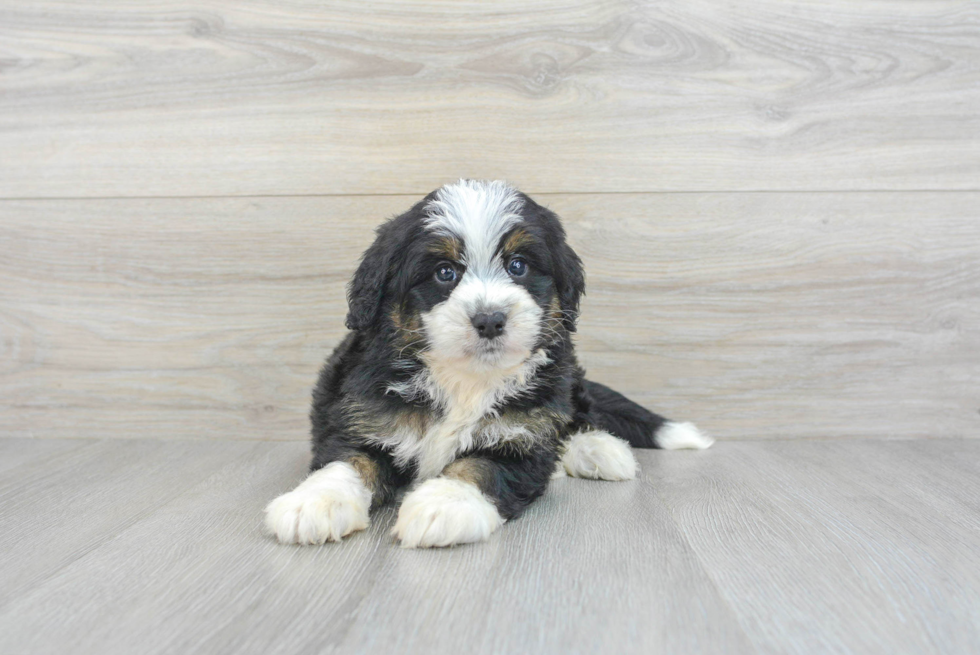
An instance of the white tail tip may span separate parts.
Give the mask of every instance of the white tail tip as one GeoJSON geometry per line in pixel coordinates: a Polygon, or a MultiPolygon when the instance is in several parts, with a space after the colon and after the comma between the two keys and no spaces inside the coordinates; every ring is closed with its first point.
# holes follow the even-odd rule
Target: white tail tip
{"type": "Polygon", "coordinates": [[[660,427],[655,436],[658,447],[668,450],[685,449],[706,449],[714,443],[714,439],[704,434],[692,423],[687,422],[681,423],[669,421],[660,427]]]}

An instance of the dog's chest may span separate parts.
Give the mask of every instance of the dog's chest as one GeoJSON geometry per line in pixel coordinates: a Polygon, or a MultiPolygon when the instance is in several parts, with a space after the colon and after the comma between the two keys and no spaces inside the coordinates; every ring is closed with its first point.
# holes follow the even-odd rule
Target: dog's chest
{"type": "Polygon", "coordinates": [[[423,479],[436,476],[461,453],[470,449],[479,442],[478,426],[482,417],[470,415],[450,415],[436,422],[426,431],[416,437],[411,448],[411,458],[416,462],[418,478],[423,479]]]}
{"type": "Polygon", "coordinates": [[[399,430],[385,441],[398,464],[404,466],[415,462],[419,479],[435,477],[460,454],[478,447],[489,447],[502,441],[528,437],[529,433],[525,426],[502,419],[495,409],[500,402],[526,389],[530,383],[529,367],[526,363],[512,370],[477,374],[468,373],[450,365],[430,364],[423,375],[415,384],[423,389],[440,411],[429,416],[427,421],[416,422],[399,430]]]}

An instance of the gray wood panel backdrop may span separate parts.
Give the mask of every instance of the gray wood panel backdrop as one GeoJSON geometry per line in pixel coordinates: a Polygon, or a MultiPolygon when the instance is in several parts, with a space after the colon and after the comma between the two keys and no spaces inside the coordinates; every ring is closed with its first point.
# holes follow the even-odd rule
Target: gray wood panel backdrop
{"type": "Polygon", "coordinates": [[[343,334],[344,284],[375,225],[441,184],[459,177],[507,178],[560,212],[588,269],[589,287],[578,342],[582,360],[594,376],[677,418],[693,419],[719,438],[895,436],[980,436],[980,4],[969,1],[700,2],[319,2],[300,0],[117,3],[111,0],[0,2],[0,435],[47,437],[306,439],[308,393],[322,359],[343,334]]]}

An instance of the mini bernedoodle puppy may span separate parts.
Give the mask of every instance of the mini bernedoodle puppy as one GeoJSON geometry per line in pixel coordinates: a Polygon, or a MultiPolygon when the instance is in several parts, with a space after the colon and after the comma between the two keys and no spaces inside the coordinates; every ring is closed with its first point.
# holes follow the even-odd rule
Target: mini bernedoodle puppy
{"type": "Polygon", "coordinates": [[[369,525],[369,511],[393,500],[400,488],[411,485],[400,506],[393,534],[404,547],[439,547],[485,540],[507,520],[518,516],[543,493],[553,475],[609,480],[634,479],[638,467],[630,448],[706,448],[713,442],[688,423],[674,423],[645,409],[603,385],[585,380],[571,343],[585,281],[581,261],[568,244],[558,216],[506,183],[463,180],[434,191],[405,213],[380,225],[375,242],[364,254],[348,289],[348,334],[326,362],[313,393],[311,474],[298,487],[272,501],[266,509],[266,527],[283,543],[316,544],[338,540],[369,525]]]}

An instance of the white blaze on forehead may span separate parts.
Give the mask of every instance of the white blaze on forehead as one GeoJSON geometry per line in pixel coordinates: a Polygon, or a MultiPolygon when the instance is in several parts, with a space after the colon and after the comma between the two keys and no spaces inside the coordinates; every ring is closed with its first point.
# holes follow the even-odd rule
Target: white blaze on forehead
{"type": "Polygon", "coordinates": [[[524,203],[515,189],[501,181],[462,180],[437,190],[436,198],[427,205],[426,228],[436,233],[461,239],[464,245],[463,264],[477,275],[492,275],[494,258],[500,241],[506,233],[522,220],[520,212],[524,203]]]}

